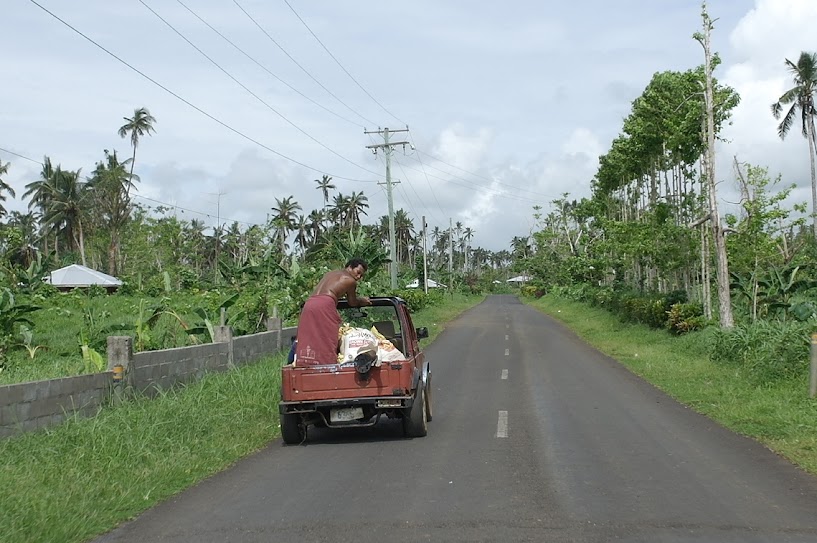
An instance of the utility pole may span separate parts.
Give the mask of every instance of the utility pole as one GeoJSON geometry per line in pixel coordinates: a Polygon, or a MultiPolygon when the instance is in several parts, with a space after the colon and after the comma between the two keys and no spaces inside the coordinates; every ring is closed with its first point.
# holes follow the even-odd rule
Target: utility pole
{"type": "Polygon", "coordinates": [[[217,222],[214,230],[215,244],[215,254],[214,277],[214,283],[218,285],[219,256],[220,248],[220,233],[221,229],[220,220],[220,198],[228,193],[219,191],[218,193],[206,193],[208,194],[217,196],[217,222]]]}
{"type": "Polygon", "coordinates": [[[423,256],[423,270],[424,292],[426,295],[428,292],[428,284],[427,261],[426,233],[427,224],[426,223],[425,216],[422,216],[423,256]]]}
{"type": "Polygon", "coordinates": [[[389,140],[390,133],[403,132],[409,132],[408,128],[390,131],[387,127],[382,130],[372,131],[368,131],[364,130],[364,134],[378,134],[383,136],[384,140],[383,144],[370,145],[365,147],[373,150],[376,155],[378,149],[383,149],[385,157],[386,171],[386,179],[388,206],[389,224],[390,256],[391,261],[390,266],[391,290],[397,290],[397,277],[398,265],[397,261],[392,187],[391,172],[391,154],[395,145],[411,145],[408,141],[392,142],[389,140]]]}
{"type": "Polygon", "coordinates": [[[453,242],[453,221],[450,217],[449,236],[449,291],[453,288],[453,249],[454,249],[453,242]]]}

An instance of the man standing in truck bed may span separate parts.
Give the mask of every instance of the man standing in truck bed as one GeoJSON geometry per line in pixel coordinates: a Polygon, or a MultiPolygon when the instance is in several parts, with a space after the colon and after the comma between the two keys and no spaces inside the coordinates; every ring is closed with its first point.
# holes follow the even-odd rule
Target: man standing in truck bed
{"type": "Polygon", "coordinates": [[[356,296],[356,286],[367,270],[367,263],[360,259],[351,259],[346,264],[344,269],[331,271],[325,274],[307,300],[300,315],[297,332],[297,344],[295,364],[299,366],[333,364],[337,362],[338,334],[341,324],[341,319],[336,307],[339,300],[345,297],[350,306],[358,306],[371,305],[369,298],[356,296]]]}

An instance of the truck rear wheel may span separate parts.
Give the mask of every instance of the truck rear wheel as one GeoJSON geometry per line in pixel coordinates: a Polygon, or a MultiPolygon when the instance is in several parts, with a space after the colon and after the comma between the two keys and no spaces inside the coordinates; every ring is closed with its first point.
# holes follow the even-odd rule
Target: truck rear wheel
{"type": "Polygon", "coordinates": [[[425,390],[422,384],[419,384],[417,391],[412,407],[405,411],[403,417],[403,429],[405,437],[423,437],[427,435],[427,428],[428,416],[425,390]]]}
{"type": "Polygon", "coordinates": [[[287,445],[300,444],[306,440],[306,427],[302,424],[300,415],[296,414],[282,414],[280,418],[282,439],[287,445]]]}
{"type": "Polygon", "coordinates": [[[426,385],[425,396],[427,416],[426,418],[427,422],[432,422],[432,375],[429,369],[426,385]]]}

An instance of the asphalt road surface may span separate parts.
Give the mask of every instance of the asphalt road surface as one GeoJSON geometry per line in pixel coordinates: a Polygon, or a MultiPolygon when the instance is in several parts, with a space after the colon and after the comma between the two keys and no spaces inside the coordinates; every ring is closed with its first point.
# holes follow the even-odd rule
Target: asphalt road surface
{"type": "Polygon", "coordinates": [[[807,475],[757,443],[734,434],[687,409],[582,342],[559,324],[509,296],[493,296],[452,323],[426,351],[433,369],[433,418],[426,438],[404,439],[399,421],[389,421],[372,428],[340,431],[310,429],[307,445],[285,447],[280,441],[100,538],[98,542],[382,542],[386,541],[687,542],[817,542],[817,478],[807,475]]]}

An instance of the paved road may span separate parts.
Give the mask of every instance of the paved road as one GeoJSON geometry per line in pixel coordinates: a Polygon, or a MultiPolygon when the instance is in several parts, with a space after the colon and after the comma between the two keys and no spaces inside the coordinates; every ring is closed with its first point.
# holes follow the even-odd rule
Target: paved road
{"type": "Polygon", "coordinates": [[[510,296],[494,296],[456,320],[427,351],[434,373],[434,418],[426,438],[403,440],[399,422],[346,432],[311,431],[308,445],[287,447],[279,442],[100,538],[98,542],[379,542],[385,541],[710,542],[817,542],[817,481],[752,441],[733,434],[680,405],[587,346],[561,326],[510,296]]]}

